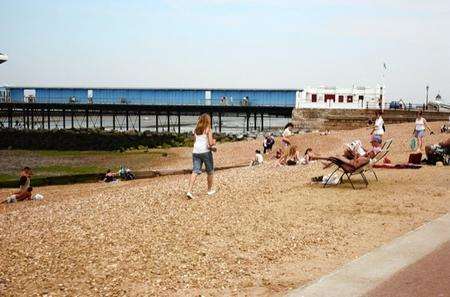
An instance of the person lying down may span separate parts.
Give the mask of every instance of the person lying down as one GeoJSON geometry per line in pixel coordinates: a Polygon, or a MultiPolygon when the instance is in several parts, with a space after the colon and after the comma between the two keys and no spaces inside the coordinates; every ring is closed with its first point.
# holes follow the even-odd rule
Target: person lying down
{"type": "Polygon", "coordinates": [[[334,156],[323,158],[317,158],[325,161],[327,162],[323,162],[324,166],[324,169],[328,168],[337,162],[350,166],[354,168],[358,168],[365,165],[381,151],[381,141],[379,138],[373,137],[370,142],[372,146],[370,149],[365,149],[359,140],[355,140],[349,144],[347,144],[344,150],[343,156],[334,156]]]}

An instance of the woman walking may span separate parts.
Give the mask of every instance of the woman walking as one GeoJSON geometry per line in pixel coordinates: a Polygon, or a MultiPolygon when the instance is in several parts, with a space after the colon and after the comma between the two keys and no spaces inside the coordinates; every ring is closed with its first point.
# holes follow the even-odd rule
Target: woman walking
{"type": "Polygon", "coordinates": [[[418,152],[422,151],[424,142],[425,131],[427,128],[430,132],[430,135],[434,133],[428,125],[426,119],[422,117],[423,112],[418,110],[416,118],[415,123],[414,137],[418,140],[419,145],[418,146],[418,152]]]}
{"type": "Polygon", "coordinates": [[[202,114],[199,118],[197,122],[196,127],[194,130],[195,141],[193,151],[193,170],[190,179],[189,183],[189,187],[186,195],[190,199],[194,198],[192,191],[195,181],[197,177],[202,171],[202,165],[205,164],[207,175],[207,195],[214,195],[216,191],[212,189],[213,181],[213,174],[214,170],[212,150],[215,150],[214,145],[217,143],[213,137],[211,129],[211,117],[207,114],[202,114]]]}

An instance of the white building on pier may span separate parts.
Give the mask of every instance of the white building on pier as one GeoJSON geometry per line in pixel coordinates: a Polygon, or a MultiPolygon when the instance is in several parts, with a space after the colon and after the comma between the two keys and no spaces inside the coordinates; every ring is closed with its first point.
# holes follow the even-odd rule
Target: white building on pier
{"type": "Polygon", "coordinates": [[[350,88],[342,88],[321,86],[323,87],[313,88],[309,87],[297,92],[296,104],[296,108],[303,108],[310,109],[314,108],[325,109],[375,109],[380,108],[380,103],[384,106],[385,102],[383,86],[378,86],[374,88],[354,86],[350,88]]]}

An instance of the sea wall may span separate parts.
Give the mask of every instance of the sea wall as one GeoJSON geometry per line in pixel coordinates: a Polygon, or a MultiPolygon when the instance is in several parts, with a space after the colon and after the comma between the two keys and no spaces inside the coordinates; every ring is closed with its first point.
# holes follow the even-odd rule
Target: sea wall
{"type": "MultiPolygon", "coordinates": [[[[365,109],[294,109],[292,115],[292,122],[296,128],[308,130],[347,130],[359,128],[367,126],[368,120],[375,120],[375,110],[365,109]]],[[[383,113],[383,118],[386,124],[409,122],[415,121],[416,114],[416,110],[385,110],[383,113]]],[[[423,116],[429,121],[448,121],[449,119],[450,113],[448,112],[424,111],[423,116]]]]}

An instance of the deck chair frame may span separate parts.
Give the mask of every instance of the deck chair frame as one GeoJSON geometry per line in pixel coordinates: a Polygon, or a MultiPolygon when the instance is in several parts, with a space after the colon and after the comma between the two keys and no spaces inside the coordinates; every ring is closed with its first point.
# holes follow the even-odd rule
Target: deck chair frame
{"type": "Polygon", "coordinates": [[[372,166],[377,163],[385,157],[389,153],[391,144],[392,146],[393,139],[388,139],[383,145],[380,151],[372,158],[370,162],[352,171],[347,170],[340,165],[333,162],[337,167],[329,176],[327,180],[324,185],[324,189],[328,184],[329,180],[340,170],[342,170],[342,173],[338,180],[341,182],[345,174],[350,183],[353,189],[356,189],[350,177],[357,175],[361,175],[366,187],[367,187],[369,183],[367,178],[364,173],[370,171],[372,172],[374,176],[377,181],[379,180],[372,166]]]}

